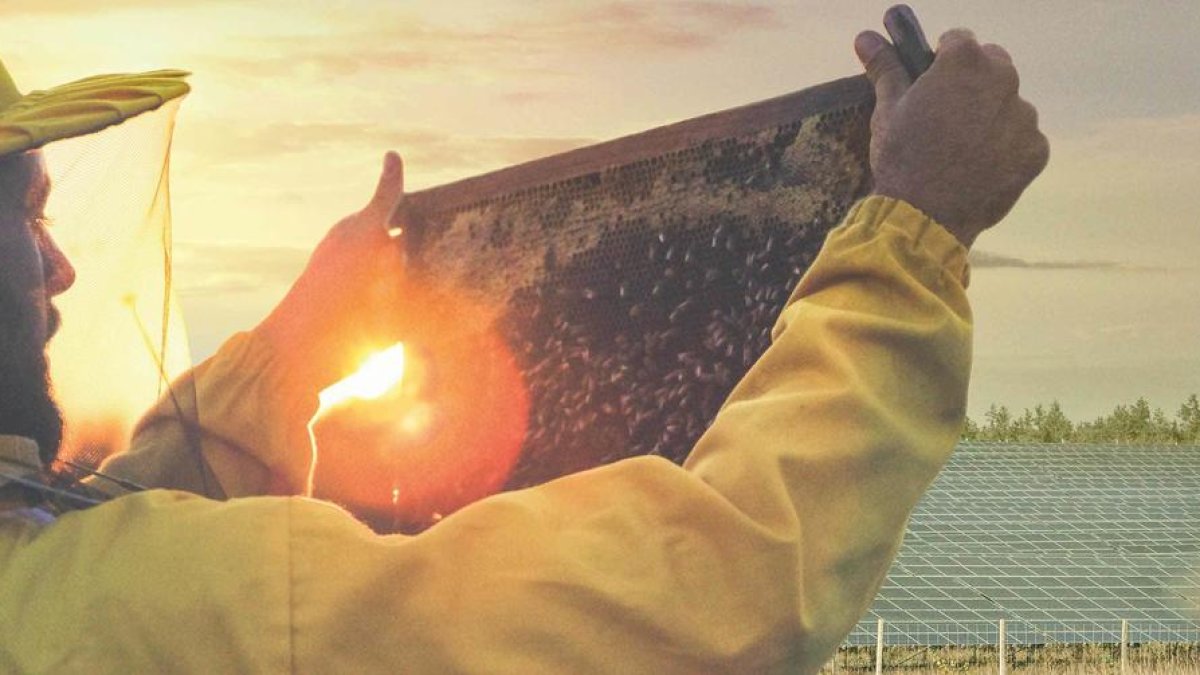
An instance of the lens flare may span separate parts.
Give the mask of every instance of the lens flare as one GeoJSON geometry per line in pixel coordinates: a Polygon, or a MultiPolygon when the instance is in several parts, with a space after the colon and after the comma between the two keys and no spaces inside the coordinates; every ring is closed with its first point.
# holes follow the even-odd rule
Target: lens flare
{"type": "MultiPolygon", "coordinates": [[[[308,495],[342,505],[377,532],[414,534],[427,528],[458,509],[502,490],[519,458],[529,416],[529,398],[515,357],[494,325],[494,310],[449,287],[409,283],[403,289],[404,303],[394,311],[391,332],[404,344],[404,368],[399,380],[390,390],[382,384],[362,386],[367,378],[355,374],[324,392],[319,413],[308,427],[314,453],[308,495]],[[375,399],[360,398],[349,392],[369,395],[385,390],[375,399]]],[[[358,373],[397,371],[384,366],[386,359],[370,359],[358,373]]]]}
{"type": "Polygon", "coordinates": [[[317,412],[307,424],[312,454],[305,490],[306,496],[313,497],[316,469],[319,456],[314,428],[314,424],[327,411],[341,404],[356,400],[365,401],[380,398],[399,385],[403,379],[406,365],[404,344],[401,342],[369,356],[355,372],[321,391],[318,396],[319,403],[317,412]]]}
{"type": "Polygon", "coordinates": [[[369,400],[379,398],[400,384],[404,376],[405,368],[405,349],[403,343],[397,343],[391,347],[373,354],[367,358],[359,369],[350,375],[320,392],[319,397],[319,412],[351,400],[369,400]]]}

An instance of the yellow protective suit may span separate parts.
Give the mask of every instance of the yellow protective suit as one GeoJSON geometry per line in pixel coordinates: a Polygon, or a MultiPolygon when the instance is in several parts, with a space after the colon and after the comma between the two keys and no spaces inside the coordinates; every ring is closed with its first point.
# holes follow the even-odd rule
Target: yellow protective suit
{"type": "MultiPolygon", "coordinates": [[[[107,673],[111,672],[716,673],[815,673],[870,604],[900,544],[908,516],[955,446],[963,422],[970,364],[970,312],[965,294],[966,250],[946,230],[903,202],[873,196],[858,205],[830,237],[777,323],[773,345],[737,387],[682,469],[655,456],[630,459],[519,492],[501,494],[464,508],[420,536],[376,536],[336,506],[302,498],[254,497],[221,502],[165,490],[136,493],[42,526],[18,517],[0,518],[0,671],[107,673]]],[[[314,404],[288,392],[287,380],[252,334],[237,337],[195,372],[210,463],[227,494],[242,495],[302,484],[309,457],[302,425],[314,404]]],[[[188,484],[192,464],[172,460],[180,433],[165,407],[147,420],[131,452],[109,463],[108,469],[135,479],[188,484]]]]}

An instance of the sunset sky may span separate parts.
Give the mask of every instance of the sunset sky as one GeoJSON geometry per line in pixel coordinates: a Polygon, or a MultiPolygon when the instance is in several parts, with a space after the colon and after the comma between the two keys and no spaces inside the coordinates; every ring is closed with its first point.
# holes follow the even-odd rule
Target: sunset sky
{"type": "MultiPolygon", "coordinates": [[[[175,138],[172,186],[179,283],[197,358],[209,355],[229,334],[253,326],[280,297],[326,228],[369,197],[384,149],[396,149],[405,157],[409,189],[417,189],[724,108],[741,105],[860,72],[850,45],[857,30],[877,26],[888,2],[533,1],[386,2],[381,0],[3,0],[0,4],[0,57],[26,92],[94,74],[174,67],[193,71],[193,92],[183,105],[175,138]]],[[[912,3],[932,37],[953,26],[973,27],[981,39],[1006,45],[1022,72],[1022,93],[1037,105],[1053,151],[1049,167],[1006,221],[979,239],[970,291],[977,323],[970,414],[978,419],[993,401],[1018,408],[1058,399],[1072,419],[1088,419],[1142,395],[1172,415],[1187,394],[1200,391],[1200,53],[1195,44],[1200,5],[1192,0],[1133,1],[927,0],[912,3]]]]}

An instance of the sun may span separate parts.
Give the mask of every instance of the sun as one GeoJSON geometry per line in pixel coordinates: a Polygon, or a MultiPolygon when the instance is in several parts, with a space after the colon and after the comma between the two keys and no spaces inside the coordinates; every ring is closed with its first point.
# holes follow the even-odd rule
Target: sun
{"type": "Polygon", "coordinates": [[[404,343],[397,343],[393,346],[370,355],[355,372],[321,391],[319,395],[319,412],[353,400],[370,400],[379,398],[400,384],[404,377],[406,362],[404,343]]]}
{"type": "Polygon", "coordinates": [[[317,411],[307,424],[312,455],[304,493],[311,497],[314,492],[315,474],[319,455],[314,427],[315,423],[326,413],[337,406],[355,401],[366,401],[380,398],[398,386],[404,378],[406,363],[404,343],[400,342],[388,348],[371,354],[355,372],[321,391],[318,396],[319,403],[317,411]]]}

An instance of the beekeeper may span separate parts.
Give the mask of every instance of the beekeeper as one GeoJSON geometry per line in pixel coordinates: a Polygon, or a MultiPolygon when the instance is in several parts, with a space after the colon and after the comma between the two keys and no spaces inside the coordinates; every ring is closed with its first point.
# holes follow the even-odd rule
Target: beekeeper
{"type": "Polygon", "coordinates": [[[1048,159],[1034,108],[1018,96],[1017,73],[1005,51],[958,29],[942,36],[933,66],[913,83],[885,38],[865,32],[854,43],[877,95],[870,156],[876,187],[831,234],[777,322],[773,344],[734,392],[682,468],[658,457],[639,457],[474,503],[420,536],[376,536],[337,506],[301,497],[253,496],[300,491],[311,458],[303,425],[316,409],[315,392],[335,379],[336,368],[317,357],[338,341],[380,270],[399,273],[400,260],[382,228],[403,187],[399,158],[389,153],[375,196],[364,209],[335,226],[278,310],[164,391],[162,382],[187,368],[168,289],[166,158],[174,109],[186,89],[179,72],[103,77],[21,97],[7,76],[0,76],[0,463],[0,670],[10,672],[419,672],[580,673],[815,672],[826,661],[874,597],[898,548],[909,514],[950,454],[963,425],[971,354],[967,251],[979,233],[1001,220],[1048,159]],[[148,391],[163,398],[138,429],[132,449],[104,466],[113,479],[190,489],[138,491],[108,500],[109,487],[50,481],[45,470],[61,443],[80,453],[109,445],[132,425],[122,411],[148,391]],[[103,412],[111,422],[62,434],[59,411],[103,412]],[[61,331],[51,344],[54,388],[50,389],[44,352],[62,312],[61,331]]]}

